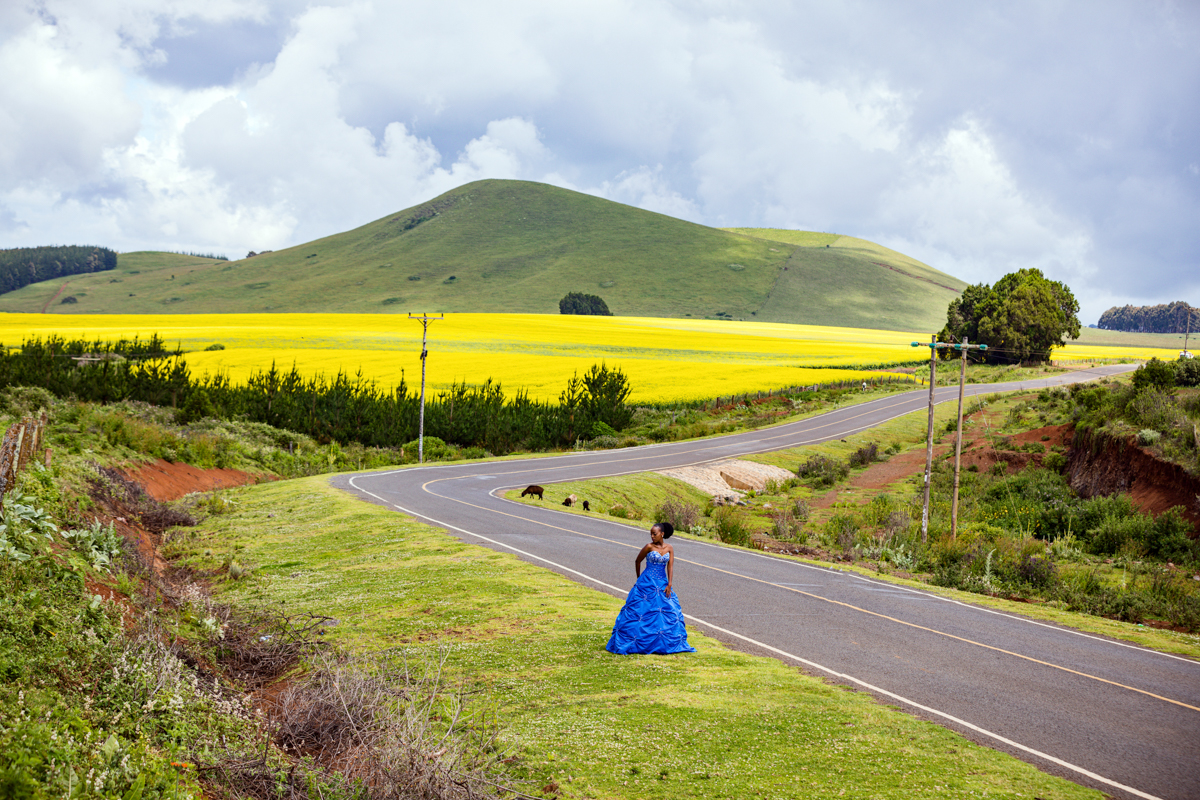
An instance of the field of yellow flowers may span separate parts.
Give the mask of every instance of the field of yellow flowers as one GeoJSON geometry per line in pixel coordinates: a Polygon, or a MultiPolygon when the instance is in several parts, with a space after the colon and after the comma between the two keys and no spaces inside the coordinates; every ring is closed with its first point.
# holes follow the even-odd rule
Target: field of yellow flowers
{"type": "MultiPolygon", "coordinates": [[[[433,392],[454,382],[481,383],[490,377],[511,393],[523,388],[534,399],[555,400],[569,377],[600,361],[620,368],[631,378],[633,402],[673,402],[844,380],[864,380],[879,372],[863,372],[860,367],[919,361],[929,350],[910,348],[910,342],[929,335],[862,329],[712,320],[513,314],[452,314],[429,324],[428,385],[433,392]]],[[[302,372],[361,371],[384,385],[395,385],[403,376],[412,387],[420,381],[421,324],[401,315],[311,314],[143,315],[68,315],[0,314],[0,343],[17,347],[25,337],[56,334],[65,338],[114,339],[155,333],[188,352],[187,360],[195,375],[224,371],[235,381],[274,363],[285,369],[295,363],[302,372]],[[219,344],[225,349],[205,350],[219,344]]],[[[1164,351],[1115,352],[1118,348],[1087,348],[1108,357],[1171,357],[1164,351]]],[[[1066,358],[1098,357],[1093,352],[1074,354],[1070,345],[1059,356],[1066,358]]]]}

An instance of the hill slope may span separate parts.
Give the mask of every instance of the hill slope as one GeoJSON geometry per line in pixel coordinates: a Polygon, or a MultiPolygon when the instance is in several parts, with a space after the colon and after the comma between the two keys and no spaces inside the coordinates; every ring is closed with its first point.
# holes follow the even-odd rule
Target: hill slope
{"type": "Polygon", "coordinates": [[[233,262],[157,253],[122,254],[115,272],[72,279],[67,286],[46,282],[0,296],[0,311],[71,313],[362,312],[446,311],[557,313],[559,299],[570,290],[601,295],[617,316],[721,317],[799,323],[921,330],[942,326],[947,303],[965,283],[863,239],[791,231],[714,229],[545,184],[488,179],[463,186],[428,202],[349,231],[283,250],[233,262]],[[74,303],[49,302],[59,292],[76,298],[74,303]]]}

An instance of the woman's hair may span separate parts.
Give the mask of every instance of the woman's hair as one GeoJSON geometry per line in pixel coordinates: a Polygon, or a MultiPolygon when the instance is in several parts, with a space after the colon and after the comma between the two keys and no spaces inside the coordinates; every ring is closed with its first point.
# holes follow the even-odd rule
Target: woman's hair
{"type": "Polygon", "coordinates": [[[672,524],[668,522],[657,522],[651,527],[660,529],[662,532],[664,540],[671,537],[674,533],[674,529],[672,524]]]}

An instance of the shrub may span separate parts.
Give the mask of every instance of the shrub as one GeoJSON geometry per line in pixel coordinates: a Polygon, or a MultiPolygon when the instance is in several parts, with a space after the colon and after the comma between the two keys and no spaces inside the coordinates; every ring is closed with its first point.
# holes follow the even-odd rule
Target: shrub
{"type": "Polygon", "coordinates": [[[752,542],[752,533],[745,515],[732,507],[724,506],[716,509],[712,515],[715,533],[720,541],[724,543],[741,546],[750,546],[752,542]]]}
{"type": "Polygon", "coordinates": [[[1090,535],[1090,548],[1093,553],[1099,555],[1113,555],[1131,543],[1139,543],[1151,537],[1154,524],[1152,518],[1135,515],[1122,518],[1106,518],[1090,535]]]}
{"type": "Polygon", "coordinates": [[[1165,561],[1178,561],[1186,559],[1192,553],[1193,545],[1189,536],[1192,526],[1184,516],[1182,506],[1174,506],[1158,516],[1154,521],[1152,528],[1147,531],[1143,542],[1149,554],[1165,561]]]}
{"type": "Polygon", "coordinates": [[[816,454],[798,467],[797,473],[799,477],[809,480],[812,485],[817,487],[830,486],[845,478],[849,473],[849,466],[824,455],[816,454]]]}
{"type": "Polygon", "coordinates": [[[1142,446],[1152,446],[1158,443],[1162,437],[1159,431],[1151,429],[1143,429],[1138,432],[1137,437],[1138,444],[1142,446]]]}
{"type": "Polygon", "coordinates": [[[658,509],[658,520],[668,522],[676,529],[682,531],[689,531],[695,526],[701,515],[699,507],[686,501],[674,499],[667,499],[658,509]]]}
{"type": "Polygon", "coordinates": [[[1184,387],[1191,387],[1200,385],[1200,359],[1194,358],[1187,359],[1181,357],[1174,363],[1175,369],[1176,385],[1184,387]]]}
{"type": "Polygon", "coordinates": [[[1044,467],[1049,470],[1060,473],[1065,470],[1069,462],[1068,458],[1063,454],[1055,452],[1051,452],[1046,455],[1042,462],[1044,467]]]}
{"type": "Polygon", "coordinates": [[[1131,380],[1133,386],[1139,390],[1146,388],[1167,389],[1174,387],[1176,380],[1176,375],[1174,367],[1171,363],[1164,362],[1155,357],[1136,369],[1131,380]]]}
{"type": "Polygon", "coordinates": [[[854,467],[865,466],[879,460],[878,455],[878,447],[876,443],[870,443],[855,451],[849,458],[849,466],[854,467]]]}
{"type": "Polygon", "coordinates": [[[622,505],[619,504],[611,506],[608,510],[608,515],[619,518],[633,520],[638,519],[638,515],[633,511],[622,505]]]}
{"type": "Polygon", "coordinates": [[[616,437],[619,433],[604,421],[598,420],[592,424],[592,438],[605,437],[616,437]]]}
{"type": "Polygon", "coordinates": [[[790,540],[798,538],[802,530],[802,524],[799,523],[791,511],[787,509],[780,509],[771,514],[771,518],[774,526],[774,537],[781,540],[790,540]]]}
{"type": "Polygon", "coordinates": [[[1052,560],[1032,555],[1025,555],[1017,566],[1017,573],[1021,581],[1036,589],[1044,589],[1052,585],[1056,576],[1056,567],[1052,560]]]}
{"type": "Polygon", "coordinates": [[[840,512],[835,514],[826,522],[824,530],[827,543],[835,545],[842,550],[844,554],[848,555],[852,553],[860,527],[858,519],[854,515],[840,512]]]}
{"type": "Polygon", "coordinates": [[[598,296],[576,292],[570,292],[561,299],[559,305],[561,314],[612,316],[611,312],[603,299],[598,296]]]}
{"type": "Polygon", "coordinates": [[[802,525],[807,523],[811,515],[811,506],[807,501],[801,498],[797,498],[793,504],[792,513],[798,523],[802,525]]]}

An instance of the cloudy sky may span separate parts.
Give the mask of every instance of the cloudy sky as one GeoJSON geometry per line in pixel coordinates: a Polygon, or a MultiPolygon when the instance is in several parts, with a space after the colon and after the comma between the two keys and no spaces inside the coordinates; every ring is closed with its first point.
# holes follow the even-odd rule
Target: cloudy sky
{"type": "Polygon", "coordinates": [[[544,181],[714,226],[781,226],[873,238],[970,282],[992,282],[1013,269],[1032,265],[1073,287],[1087,324],[1112,304],[1200,301],[1200,7],[1195,0],[955,2],[738,2],[734,0],[299,1],[285,0],[15,0],[0,4],[0,247],[87,243],[127,250],[171,248],[243,256],[248,250],[275,249],[354,227],[486,176],[544,181]]]}

